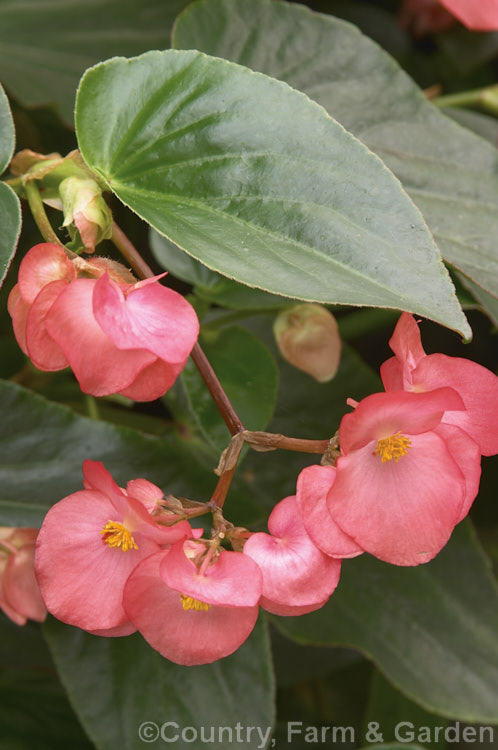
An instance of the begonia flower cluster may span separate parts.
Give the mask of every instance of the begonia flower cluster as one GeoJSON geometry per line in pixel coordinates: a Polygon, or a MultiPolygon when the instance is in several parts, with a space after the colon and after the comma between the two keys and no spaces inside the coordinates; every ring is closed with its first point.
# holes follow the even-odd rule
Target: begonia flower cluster
{"type": "Polygon", "coordinates": [[[20,263],[18,282],[10,293],[8,307],[18,344],[39,370],[56,371],[71,366],[83,392],[96,396],[103,396],[118,393],[137,401],[150,401],[164,395],[182,370],[198,336],[199,324],[193,307],[178,293],[158,283],[160,276],[138,282],[122,265],[104,258],[69,259],[63,249],[56,244],[42,243],[32,248],[20,263]]]}
{"type": "Polygon", "coordinates": [[[343,562],[366,552],[394,565],[411,566],[428,562],[445,546],[457,524],[466,516],[478,491],[481,456],[498,452],[498,378],[485,368],[467,359],[424,353],[418,325],[412,316],[403,312],[389,343],[394,355],[380,367],[385,390],[359,401],[347,400],[353,411],[342,418],[338,433],[340,454],[332,464],[307,466],[298,476],[296,493],[275,504],[268,521],[268,533],[244,531],[242,535],[230,537],[235,527],[216,524],[209,539],[169,505],[160,488],[145,479],[131,480],[123,490],[100,462],[84,461],[84,488],[55,504],[47,514],[38,537],[35,569],[42,596],[48,611],[61,620],[98,635],[121,636],[138,630],[150,645],[171,661],[186,665],[210,663],[235,651],[252,632],[260,608],[279,616],[297,616],[321,608],[337,588],[343,562]],[[226,542],[231,540],[234,551],[226,549],[226,542]]]}
{"type": "Polygon", "coordinates": [[[84,489],[65,498],[52,507],[45,518],[37,543],[36,572],[43,598],[49,612],[64,622],[101,636],[123,636],[139,630],[152,647],[174,662],[187,665],[209,663],[233,652],[247,639],[256,622],[260,606],[269,611],[285,615],[301,614],[318,608],[328,600],[338,583],[341,563],[322,553],[311,541],[300,520],[295,497],[286,498],[274,508],[269,521],[270,534],[253,534],[242,552],[225,550],[216,539],[202,539],[202,530],[192,529],[188,521],[182,520],[170,526],[161,525],[163,492],[145,479],[131,480],[125,490],[119,487],[101,463],[88,460],[84,464],[84,489]]]}

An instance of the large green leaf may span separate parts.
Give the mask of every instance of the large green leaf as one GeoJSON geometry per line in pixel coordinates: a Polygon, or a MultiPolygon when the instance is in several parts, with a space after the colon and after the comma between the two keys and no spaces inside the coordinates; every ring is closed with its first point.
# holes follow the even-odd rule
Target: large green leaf
{"type": "Polygon", "coordinates": [[[304,643],[320,645],[349,645],[358,648],[375,661],[383,673],[403,692],[430,711],[449,717],[473,722],[498,723],[498,590],[488,564],[468,522],[457,527],[450,543],[431,563],[414,568],[401,568],[388,565],[366,555],[343,563],[341,586],[322,610],[299,618],[278,618],[278,626],[288,636],[304,643]]]}
{"type": "MultiPolygon", "coordinates": [[[[5,276],[16,248],[21,226],[21,213],[19,199],[8,185],[0,183],[0,285],[5,276]]],[[[0,85],[0,174],[5,170],[12,156],[15,142],[15,135],[13,122],[8,100],[0,85]]]]}
{"type": "Polygon", "coordinates": [[[301,5],[265,0],[199,0],[181,15],[176,25],[172,44],[181,49],[197,49],[232,60],[285,81],[308,94],[381,157],[398,177],[423,214],[441,249],[443,257],[488,292],[498,296],[498,255],[496,241],[498,233],[498,152],[492,146],[448,119],[426,100],[422,92],[393,59],[351,25],[329,16],[313,13],[301,5]]]}
{"type": "Polygon", "coordinates": [[[382,162],[306,96],[281,82],[198,52],[169,51],[148,53],[132,60],[117,58],[96,66],[85,73],[77,95],[76,120],[78,140],[83,157],[122,201],[163,234],[211,268],[244,283],[290,297],[336,303],[400,308],[414,311],[468,334],[468,327],[438,253],[422,217],[382,162]]]}
{"type": "Polygon", "coordinates": [[[30,107],[39,105],[55,103],[68,124],[72,125],[75,91],[80,77],[86,68],[112,55],[132,55],[156,48],[163,49],[170,46],[170,31],[174,18],[188,4],[186,0],[84,0],[22,0],[0,0],[0,66],[3,84],[23,104],[30,107]]]}
{"type": "Polygon", "coordinates": [[[245,748],[264,747],[256,730],[247,738],[246,727],[260,727],[265,734],[273,725],[273,678],[268,638],[264,622],[260,621],[246,643],[234,654],[213,664],[186,668],[169,662],[147,644],[138,634],[124,638],[104,638],[93,636],[50,619],[43,628],[61,677],[80,720],[99,750],[140,750],[146,742],[158,748],[166,743],[160,736],[171,738],[188,727],[185,741],[180,738],[173,746],[198,750],[206,747],[206,741],[202,741],[201,726],[209,742],[211,727],[214,731],[215,742],[212,747],[232,746],[226,730],[216,742],[220,727],[233,727],[234,746],[237,741],[236,727],[238,723],[243,728],[242,741],[237,744],[245,748]]]}
{"type": "MultiPolygon", "coordinates": [[[[212,471],[217,458],[198,441],[183,439],[174,430],[162,437],[150,436],[129,428],[116,426],[78,416],[68,408],[51,403],[14,384],[0,381],[0,409],[3,416],[0,432],[0,525],[39,526],[49,507],[62,498],[82,488],[81,464],[87,458],[102,461],[120,484],[137,477],[144,477],[158,484],[166,492],[204,501],[208,500],[217,481],[212,471]]],[[[238,493],[231,498],[231,512],[238,523],[249,523],[252,517],[260,518],[262,511],[261,506],[251,491],[239,482],[238,493]]]]}

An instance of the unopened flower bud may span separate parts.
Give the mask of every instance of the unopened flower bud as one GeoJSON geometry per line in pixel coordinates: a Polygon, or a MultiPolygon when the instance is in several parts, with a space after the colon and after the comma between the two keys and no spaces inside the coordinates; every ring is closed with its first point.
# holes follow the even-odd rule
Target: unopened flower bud
{"type": "Polygon", "coordinates": [[[112,231],[112,214],[104,199],[100,188],[96,181],[90,178],[83,178],[71,176],[61,182],[59,188],[64,214],[64,221],[63,226],[68,228],[69,234],[73,240],[78,239],[78,233],[86,252],[94,252],[96,245],[104,239],[110,238],[112,231]]]}
{"type": "Polygon", "coordinates": [[[321,383],[331,380],[336,374],[340,362],[341,343],[337,323],[333,315],[325,308],[317,304],[302,304],[280,313],[274,322],[274,333],[281,355],[293,366],[309,374],[321,383]]]}

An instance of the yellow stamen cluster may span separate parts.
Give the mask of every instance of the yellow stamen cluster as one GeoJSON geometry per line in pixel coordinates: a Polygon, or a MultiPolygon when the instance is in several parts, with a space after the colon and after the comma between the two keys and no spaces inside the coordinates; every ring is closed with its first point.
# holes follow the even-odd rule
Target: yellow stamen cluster
{"type": "Polygon", "coordinates": [[[188,610],[192,609],[196,611],[208,611],[211,605],[207,603],[203,602],[191,597],[184,594],[180,594],[180,598],[182,603],[183,610],[188,610]]]}
{"type": "Polygon", "coordinates": [[[126,552],[132,549],[138,550],[138,546],[135,542],[131,532],[126,529],[122,524],[115,522],[109,520],[100,533],[103,537],[103,541],[111,548],[119,548],[126,552]]]}
{"type": "Polygon", "coordinates": [[[373,454],[381,457],[382,463],[384,463],[393,459],[396,463],[402,456],[407,455],[409,449],[411,445],[410,439],[398,432],[391,436],[378,440],[376,449],[373,454]]]}

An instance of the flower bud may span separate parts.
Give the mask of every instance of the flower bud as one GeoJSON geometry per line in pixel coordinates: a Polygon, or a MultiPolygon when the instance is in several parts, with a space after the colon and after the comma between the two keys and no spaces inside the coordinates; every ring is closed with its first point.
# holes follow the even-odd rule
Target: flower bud
{"type": "Polygon", "coordinates": [[[322,383],[331,380],[336,374],[340,362],[341,343],[337,323],[333,315],[325,308],[317,304],[302,304],[282,312],[277,317],[274,324],[274,333],[279,350],[282,355],[290,364],[314,377],[317,381],[322,383]]]}
{"type": "Polygon", "coordinates": [[[95,252],[95,246],[104,239],[110,238],[112,231],[112,214],[103,197],[101,189],[94,179],[71,176],[65,179],[60,183],[59,192],[62,202],[64,217],[63,226],[68,228],[69,234],[73,240],[78,240],[78,233],[86,252],[95,252]]]}

